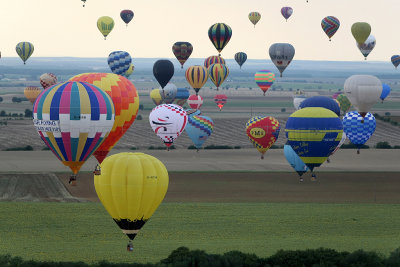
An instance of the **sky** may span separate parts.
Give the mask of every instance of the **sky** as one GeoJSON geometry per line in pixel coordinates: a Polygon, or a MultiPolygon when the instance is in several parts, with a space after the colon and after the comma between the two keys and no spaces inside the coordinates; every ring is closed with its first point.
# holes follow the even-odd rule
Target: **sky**
{"type": "Polygon", "coordinates": [[[21,41],[28,41],[34,44],[35,50],[32,57],[107,57],[110,52],[120,50],[128,51],[133,58],[173,58],[172,45],[178,41],[187,41],[193,44],[194,50],[191,57],[202,58],[218,54],[208,37],[208,28],[216,22],[224,22],[232,28],[232,38],[222,52],[224,58],[233,58],[236,52],[246,52],[249,59],[269,59],[268,49],[272,43],[290,42],[296,49],[295,59],[308,60],[357,61],[364,60],[350,31],[352,23],[361,21],[369,23],[377,40],[376,46],[367,59],[373,61],[388,61],[393,54],[400,54],[400,35],[395,32],[400,4],[400,0],[309,0],[309,4],[304,0],[91,0],[87,0],[85,8],[80,0],[3,0],[0,10],[0,28],[1,34],[0,49],[3,57],[16,57],[15,45],[21,41]],[[326,16],[336,16],[341,21],[341,26],[330,42],[321,27],[321,20],[326,16]],[[115,27],[105,41],[96,24],[100,16],[111,16],[115,22],[115,27]],[[134,13],[134,17],[127,28],[119,16],[122,9],[131,9],[134,13]],[[295,11],[286,23],[279,10],[285,6],[291,6],[295,11]],[[259,12],[262,16],[255,28],[248,18],[248,14],[253,11],[259,12]]]}

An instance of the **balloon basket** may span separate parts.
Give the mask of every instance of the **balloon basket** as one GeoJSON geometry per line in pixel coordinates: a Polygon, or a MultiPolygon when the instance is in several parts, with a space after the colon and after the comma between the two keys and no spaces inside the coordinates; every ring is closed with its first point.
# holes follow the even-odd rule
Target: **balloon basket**
{"type": "Polygon", "coordinates": [[[300,182],[303,182],[304,180],[301,176],[300,178],[300,182]]]}
{"type": "Polygon", "coordinates": [[[327,159],[327,163],[330,163],[330,159],[328,157],[327,159]]]}
{"type": "Polygon", "coordinates": [[[77,182],[76,179],[76,175],[74,174],[75,175],[71,175],[69,180],[69,184],[72,186],[76,186],[77,182]]]}
{"type": "Polygon", "coordinates": [[[94,175],[98,175],[96,176],[101,175],[101,169],[99,165],[97,164],[94,171],[93,170],[94,175]]]}
{"type": "Polygon", "coordinates": [[[316,176],[313,172],[311,176],[311,181],[314,182],[316,181],[316,176]]]}
{"type": "Polygon", "coordinates": [[[127,245],[127,251],[129,252],[133,252],[133,245],[131,241],[129,241],[129,243],[127,245]]]}
{"type": "Polygon", "coordinates": [[[357,149],[357,154],[360,154],[360,149],[357,149]]]}

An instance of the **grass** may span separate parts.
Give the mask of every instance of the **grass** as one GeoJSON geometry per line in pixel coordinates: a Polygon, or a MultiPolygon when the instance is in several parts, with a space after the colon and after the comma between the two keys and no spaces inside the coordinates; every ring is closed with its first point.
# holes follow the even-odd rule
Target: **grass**
{"type": "Polygon", "coordinates": [[[263,257],[271,255],[279,249],[300,249],[324,247],[350,251],[360,249],[377,251],[386,255],[399,246],[400,226],[400,205],[354,204],[277,204],[249,203],[221,204],[168,203],[161,205],[152,218],[143,228],[134,242],[134,250],[132,254],[125,251],[127,239],[99,203],[29,203],[1,202],[0,209],[2,220],[0,227],[0,254],[9,254],[27,259],[96,262],[102,260],[117,262],[155,262],[165,257],[174,249],[180,246],[186,246],[192,249],[203,249],[211,253],[221,253],[233,250],[255,253],[263,257]]]}

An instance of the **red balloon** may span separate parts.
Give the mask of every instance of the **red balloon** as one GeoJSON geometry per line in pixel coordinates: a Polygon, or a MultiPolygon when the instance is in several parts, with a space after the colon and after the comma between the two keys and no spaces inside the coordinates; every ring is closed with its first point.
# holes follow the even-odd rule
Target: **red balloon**
{"type": "Polygon", "coordinates": [[[220,112],[225,104],[226,104],[227,100],[227,96],[224,94],[217,94],[214,98],[214,102],[216,103],[220,110],[220,112]]]}

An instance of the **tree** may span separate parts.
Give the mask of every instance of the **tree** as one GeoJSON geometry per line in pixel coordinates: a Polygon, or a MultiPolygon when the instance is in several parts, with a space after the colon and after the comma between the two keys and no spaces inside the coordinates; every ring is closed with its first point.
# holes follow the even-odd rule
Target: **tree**
{"type": "Polygon", "coordinates": [[[13,103],[20,103],[21,101],[21,99],[17,97],[13,97],[12,100],[13,103]]]}
{"type": "Polygon", "coordinates": [[[32,111],[29,109],[25,109],[25,113],[24,117],[32,117],[32,111]]]}
{"type": "Polygon", "coordinates": [[[0,102],[4,101],[3,100],[2,96],[1,98],[0,96],[0,102]]]}
{"type": "Polygon", "coordinates": [[[6,112],[3,110],[1,110],[0,115],[0,117],[4,117],[7,116],[6,112]]]}

